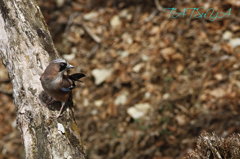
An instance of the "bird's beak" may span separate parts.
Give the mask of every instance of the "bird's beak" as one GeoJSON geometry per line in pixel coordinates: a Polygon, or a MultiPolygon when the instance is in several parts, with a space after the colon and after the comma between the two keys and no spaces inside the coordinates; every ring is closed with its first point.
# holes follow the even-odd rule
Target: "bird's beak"
{"type": "Polygon", "coordinates": [[[69,64],[68,64],[66,68],[69,69],[74,68],[74,66],[73,66],[69,64]]]}

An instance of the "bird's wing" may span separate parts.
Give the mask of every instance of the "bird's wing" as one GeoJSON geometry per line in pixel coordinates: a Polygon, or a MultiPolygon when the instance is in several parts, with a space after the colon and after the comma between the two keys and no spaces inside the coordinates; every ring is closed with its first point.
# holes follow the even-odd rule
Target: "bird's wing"
{"type": "Polygon", "coordinates": [[[68,77],[69,76],[64,75],[63,78],[60,90],[67,93],[68,92],[70,92],[75,86],[74,85],[68,77]]]}
{"type": "Polygon", "coordinates": [[[62,84],[60,90],[67,93],[68,92],[69,92],[74,88],[76,87],[75,83],[73,82],[78,81],[80,80],[78,79],[85,77],[85,74],[81,73],[74,73],[76,74],[68,75],[64,75],[63,77],[62,84]]]}

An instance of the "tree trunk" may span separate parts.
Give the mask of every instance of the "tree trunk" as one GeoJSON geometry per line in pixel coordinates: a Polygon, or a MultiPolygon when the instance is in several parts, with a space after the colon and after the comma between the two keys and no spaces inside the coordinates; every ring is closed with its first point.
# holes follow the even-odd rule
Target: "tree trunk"
{"type": "Polygon", "coordinates": [[[49,61],[57,57],[58,53],[54,47],[50,34],[41,12],[35,0],[0,0],[0,55],[4,63],[8,70],[13,86],[13,90],[14,102],[17,108],[17,120],[18,126],[21,131],[25,150],[25,155],[27,159],[84,159],[83,145],[82,145],[79,133],[80,133],[75,121],[72,113],[67,109],[61,118],[56,118],[59,111],[50,110],[48,106],[39,98],[43,91],[39,78],[49,61]]]}

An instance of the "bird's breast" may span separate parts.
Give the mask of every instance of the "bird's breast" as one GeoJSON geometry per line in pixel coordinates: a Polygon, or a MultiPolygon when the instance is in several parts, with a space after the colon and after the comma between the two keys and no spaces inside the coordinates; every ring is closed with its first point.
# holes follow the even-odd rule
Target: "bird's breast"
{"type": "Polygon", "coordinates": [[[62,77],[58,76],[57,77],[53,79],[53,78],[44,77],[40,79],[44,90],[46,93],[57,101],[59,101],[63,102],[67,101],[69,97],[69,93],[67,92],[62,91],[61,89],[62,85],[62,81],[63,81],[62,77]]]}

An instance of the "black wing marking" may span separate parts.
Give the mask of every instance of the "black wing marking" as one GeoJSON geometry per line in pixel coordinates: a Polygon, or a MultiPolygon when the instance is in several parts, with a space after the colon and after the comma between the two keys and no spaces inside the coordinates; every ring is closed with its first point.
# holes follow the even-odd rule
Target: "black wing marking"
{"type": "Polygon", "coordinates": [[[69,75],[69,79],[73,80],[74,81],[79,81],[79,79],[85,77],[85,74],[81,73],[74,73],[76,74],[69,75]]]}

